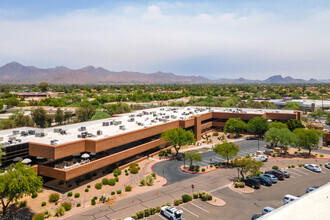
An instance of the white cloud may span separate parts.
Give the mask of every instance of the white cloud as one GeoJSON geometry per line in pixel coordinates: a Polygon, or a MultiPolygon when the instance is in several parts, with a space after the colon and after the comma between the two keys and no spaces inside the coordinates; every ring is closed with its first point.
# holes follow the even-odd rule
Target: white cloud
{"type": "MultiPolygon", "coordinates": [[[[64,65],[77,68],[89,65],[101,66],[113,70],[131,70],[151,72],[160,70],[178,72],[173,66],[181,66],[180,61],[186,61],[208,57],[212,60],[213,69],[209,73],[228,73],[228,78],[233,73],[251,74],[255,73],[264,78],[265,74],[282,73],[301,73],[300,77],[308,78],[310,73],[319,73],[310,77],[326,78],[330,63],[327,59],[330,55],[330,31],[328,27],[330,16],[325,10],[314,11],[312,16],[295,21],[279,19],[276,14],[256,13],[206,13],[202,11],[195,14],[179,13],[169,13],[164,6],[159,6],[155,4],[143,7],[131,6],[113,9],[96,9],[78,10],[59,16],[52,16],[31,20],[11,20],[0,18],[0,27],[2,31],[0,38],[0,59],[5,62],[15,60],[31,65],[42,65],[46,67],[53,65],[64,65]],[[219,60],[219,65],[214,65],[214,60],[219,60]],[[169,69],[158,69],[167,65],[169,69]]],[[[179,71],[188,74],[203,73],[189,69],[189,63],[184,62],[187,68],[182,67],[179,71]]],[[[200,65],[210,65],[206,62],[200,65]]]]}

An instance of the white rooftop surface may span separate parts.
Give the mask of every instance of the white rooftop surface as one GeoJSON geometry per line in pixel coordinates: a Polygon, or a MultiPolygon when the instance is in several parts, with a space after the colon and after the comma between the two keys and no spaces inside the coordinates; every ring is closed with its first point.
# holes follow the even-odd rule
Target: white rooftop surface
{"type": "MultiPolygon", "coordinates": [[[[85,122],[42,129],[43,128],[24,127],[4,130],[0,131],[0,143],[6,143],[5,146],[8,146],[8,140],[12,138],[21,139],[21,143],[33,142],[45,144],[50,144],[51,140],[58,140],[57,144],[61,144],[83,139],[77,136],[84,131],[77,130],[82,127],[86,127],[86,132],[93,134],[95,137],[87,137],[87,139],[95,140],[140,129],[151,126],[161,124],[166,122],[159,120],[167,120],[167,122],[183,119],[181,120],[187,119],[195,115],[206,113],[210,111],[219,112],[231,112],[252,113],[261,114],[265,112],[293,113],[293,110],[256,109],[236,108],[204,107],[197,107],[163,107],[146,109],[124,114],[122,114],[118,117],[85,122]],[[21,136],[20,132],[24,131],[26,132],[29,130],[34,130],[38,133],[42,132],[46,134],[44,137],[36,137],[35,135],[21,136]],[[116,125],[103,126],[103,122],[109,122],[112,121],[121,121],[122,124],[116,125]],[[66,131],[65,136],[59,133],[55,133],[53,129],[61,129],[66,131]],[[119,130],[120,125],[125,125],[125,130],[119,130]],[[135,120],[132,122],[127,121],[134,115],[135,120]],[[19,134],[13,136],[13,131],[19,131],[19,134]],[[102,135],[97,135],[98,130],[102,131],[102,135]],[[142,123],[142,125],[138,125],[137,122],[142,123]],[[146,112],[149,114],[142,114],[146,112]],[[139,114],[143,116],[138,117],[139,114]],[[168,119],[164,117],[169,116],[168,119]],[[172,114],[174,118],[171,118],[172,114]]],[[[17,144],[14,141],[11,145],[17,144]]]]}
{"type": "Polygon", "coordinates": [[[326,220],[330,219],[330,182],[321,187],[303,196],[298,199],[280,207],[269,213],[259,218],[261,220],[276,220],[283,219],[298,220],[309,219],[322,220],[326,220]]]}
{"type": "Polygon", "coordinates": [[[293,102],[298,103],[303,107],[309,107],[314,103],[316,107],[323,107],[321,106],[328,108],[326,107],[330,107],[330,100],[323,100],[307,99],[292,99],[294,100],[280,101],[276,101],[273,103],[282,103],[283,105],[287,102],[293,102]]]}

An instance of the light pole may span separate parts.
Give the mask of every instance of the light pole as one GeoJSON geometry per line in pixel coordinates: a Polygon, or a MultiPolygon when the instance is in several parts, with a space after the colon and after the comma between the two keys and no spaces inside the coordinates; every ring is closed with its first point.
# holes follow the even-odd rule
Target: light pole
{"type": "Polygon", "coordinates": [[[258,152],[259,150],[259,144],[260,136],[258,139],[258,152]]]}

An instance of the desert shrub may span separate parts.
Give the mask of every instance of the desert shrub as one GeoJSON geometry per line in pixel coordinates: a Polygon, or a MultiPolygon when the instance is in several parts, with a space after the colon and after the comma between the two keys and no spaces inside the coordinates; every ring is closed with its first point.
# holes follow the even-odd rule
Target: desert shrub
{"type": "Polygon", "coordinates": [[[34,215],[33,214],[32,220],[44,220],[45,218],[45,214],[43,213],[38,213],[34,215]]]}
{"type": "Polygon", "coordinates": [[[180,205],[180,201],[178,200],[174,200],[174,204],[175,206],[179,206],[180,205]]]}
{"type": "Polygon", "coordinates": [[[161,209],[161,207],[157,206],[156,209],[156,213],[159,213],[161,209]]]}
{"type": "Polygon", "coordinates": [[[295,168],[295,165],[291,165],[291,168],[295,168]]]}
{"type": "Polygon", "coordinates": [[[37,189],[37,193],[42,193],[43,192],[43,188],[41,187],[37,189]]]}
{"type": "Polygon", "coordinates": [[[31,196],[32,198],[36,198],[38,195],[38,193],[37,192],[33,192],[31,196]]]}
{"type": "Polygon", "coordinates": [[[145,215],[144,211],[139,211],[135,213],[137,214],[136,215],[138,219],[140,219],[144,218],[144,213],[145,215]]]}
{"type": "Polygon", "coordinates": [[[245,187],[245,183],[243,182],[235,182],[234,184],[235,188],[244,188],[245,187]]]}
{"type": "Polygon", "coordinates": [[[184,194],[183,196],[182,194],[182,199],[184,203],[186,203],[190,201],[192,201],[192,196],[188,195],[189,194],[184,194]]]}
{"type": "Polygon", "coordinates": [[[128,185],[126,186],[125,187],[125,191],[127,192],[132,191],[132,186],[128,185]]]}
{"type": "Polygon", "coordinates": [[[156,208],[152,208],[148,209],[150,210],[150,215],[154,215],[156,212],[156,208]]]}
{"type": "Polygon", "coordinates": [[[291,168],[291,165],[288,165],[288,168],[291,168]]]}
{"type": "Polygon", "coordinates": [[[67,211],[71,210],[72,206],[73,205],[69,202],[65,202],[61,204],[62,208],[63,206],[66,212],[67,211]]]}
{"type": "Polygon", "coordinates": [[[300,167],[304,166],[302,164],[298,164],[299,168],[300,167]]]}
{"type": "Polygon", "coordinates": [[[219,165],[216,165],[215,168],[219,168],[219,165]]]}
{"type": "Polygon", "coordinates": [[[210,167],[212,168],[213,166],[211,163],[210,167]]]}
{"type": "Polygon", "coordinates": [[[88,185],[87,184],[87,188],[90,188],[92,186],[88,185]]]}
{"type": "Polygon", "coordinates": [[[110,179],[109,178],[108,183],[110,186],[114,186],[116,184],[116,180],[114,179],[110,179]]]}
{"type": "Polygon", "coordinates": [[[146,217],[150,216],[150,210],[149,209],[145,209],[144,212],[144,216],[146,217]]]}
{"type": "Polygon", "coordinates": [[[115,174],[119,175],[117,176],[121,175],[121,170],[118,168],[117,167],[114,171],[114,175],[115,174]]]}
{"type": "Polygon", "coordinates": [[[89,192],[89,189],[87,188],[86,187],[85,192],[89,192]]]}
{"type": "Polygon", "coordinates": [[[153,176],[150,175],[146,177],[146,182],[148,186],[152,186],[154,184],[154,180],[153,176]]]}
{"type": "Polygon", "coordinates": [[[121,194],[123,192],[121,190],[117,190],[117,194],[121,194]]]}
{"type": "Polygon", "coordinates": [[[55,213],[54,210],[45,210],[43,213],[45,218],[50,218],[48,217],[54,216],[55,213]]]}
{"type": "Polygon", "coordinates": [[[274,169],[278,170],[279,168],[279,167],[275,165],[276,166],[272,166],[272,169],[274,169]]]}
{"type": "Polygon", "coordinates": [[[55,205],[58,205],[58,202],[55,202],[55,205]]]}
{"type": "Polygon", "coordinates": [[[92,178],[92,174],[88,173],[84,175],[85,180],[91,180],[92,178]]]}
{"type": "Polygon", "coordinates": [[[64,215],[65,213],[65,208],[61,206],[62,207],[58,207],[56,210],[56,211],[55,215],[59,217],[64,215]]]}
{"type": "Polygon", "coordinates": [[[102,180],[102,184],[104,185],[108,185],[108,180],[109,179],[105,178],[103,179],[102,180]]]}
{"type": "Polygon", "coordinates": [[[320,154],[321,159],[323,157],[325,156],[322,154],[320,154]]]}
{"type": "Polygon", "coordinates": [[[212,195],[206,193],[204,194],[203,194],[201,198],[202,200],[203,201],[212,200],[212,195]]]}
{"type": "Polygon", "coordinates": [[[319,164],[319,166],[322,166],[322,164],[319,164]]]}
{"type": "Polygon", "coordinates": [[[57,193],[52,193],[49,197],[49,202],[57,202],[59,199],[60,195],[57,193]]]}
{"type": "Polygon", "coordinates": [[[219,136],[219,131],[218,133],[217,131],[213,133],[213,136],[219,136]]]}
{"type": "Polygon", "coordinates": [[[99,190],[100,189],[102,188],[102,183],[96,183],[95,186],[95,188],[99,190]]]}
{"type": "Polygon", "coordinates": [[[74,194],[72,192],[68,192],[67,195],[69,197],[70,197],[74,194]]]}
{"type": "Polygon", "coordinates": [[[96,203],[96,202],[93,198],[91,201],[91,205],[93,205],[93,207],[96,203]]]}
{"type": "Polygon", "coordinates": [[[79,203],[75,206],[80,207],[82,205],[79,203]]]}
{"type": "Polygon", "coordinates": [[[115,181],[118,182],[119,182],[119,177],[115,177],[115,181]]]}
{"type": "Polygon", "coordinates": [[[95,196],[94,195],[93,200],[97,200],[97,196],[95,196]]]}
{"type": "Polygon", "coordinates": [[[198,193],[194,193],[193,195],[193,199],[197,199],[198,197],[198,193]]]}
{"type": "Polygon", "coordinates": [[[137,215],[131,215],[131,218],[135,220],[139,220],[138,219],[137,215]]]}
{"type": "Polygon", "coordinates": [[[27,203],[27,201],[25,200],[21,201],[19,204],[19,208],[23,208],[26,207],[27,203]]]}
{"type": "Polygon", "coordinates": [[[80,193],[75,193],[74,197],[77,198],[81,197],[80,196],[80,193]]]}
{"type": "Polygon", "coordinates": [[[165,155],[165,153],[162,149],[159,153],[159,157],[161,157],[165,155]]]}
{"type": "Polygon", "coordinates": [[[156,179],[157,175],[154,171],[151,175],[156,179]]]}
{"type": "Polygon", "coordinates": [[[139,171],[138,167],[134,167],[130,169],[130,173],[135,174],[137,174],[139,171]]]}
{"type": "Polygon", "coordinates": [[[115,195],[115,191],[113,191],[112,190],[111,195],[115,195]]]}
{"type": "Polygon", "coordinates": [[[46,205],[46,202],[45,201],[41,203],[41,205],[42,207],[46,205]]]}
{"type": "Polygon", "coordinates": [[[140,185],[143,186],[147,185],[146,184],[146,180],[145,179],[141,179],[140,181],[140,185]]]}
{"type": "Polygon", "coordinates": [[[205,172],[205,168],[202,168],[202,172],[205,172]]]}
{"type": "Polygon", "coordinates": [[[190,166],[189,167],[189,171],[198,172],[199,172],[200,168],[199,165],[192,165],[190,166]]]}
{"type": "Polygon", "coordinates": [[[126,176],[130,175],[128,174],[130,173],[125,173],[126,176]]]}

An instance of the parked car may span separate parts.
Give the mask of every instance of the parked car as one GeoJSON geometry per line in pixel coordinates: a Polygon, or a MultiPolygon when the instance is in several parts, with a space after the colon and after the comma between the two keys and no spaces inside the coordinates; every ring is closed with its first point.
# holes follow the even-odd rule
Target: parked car
{"type": "Polygon", "coordinates": [[[262,215],[264,215],[273,211],[274,210],[276,209],[268,206],[267,207],[264,207],[263,211],[262,209],[262,215]]]}
{"type": "Polygon", "coordinates": [[[272,181],[268,178],[264,176],[257,176],[259,177],[255,177],[253,178],[259,180],[262,185],[268,186],[272,186],[272,181]]]}
{"type": "Polygon", "coordinates": [[[130,217],[128,217],[123,220],[134,220],[134,218],[130,217]]]}
{"type": "Polygon", "coordinates": [[[330,163],[325,163],[325,167],[329,169],[330,169],[330,163]]]}
{"type": "Polygon", "coordinates": [[[285,178],[290,178],[290,173],[288,171],[284,170],[277,170],[281,172],[282,172],[285,178]]]}
{"type": "Polygon", "coordinates": [[[308,164],[304,165],[305,168],[315,172],[321,172],[321,168],[317,165],[313,164],[308,164]]]}
{"type": "Polygon", "coordinates": [[[261,185],[260,181],[256,179],[252,178],[248,178],[246,179],[241,180],[246,184],[244,185],[246,185],[256,189],[259,189],[261,185]]]}
{"type": "Polygon", "coordinates": [[[314,187],[309,187],[306,191],[306,193],[308,193],[312,191],[314,191],[314,190],[319,188],[319,186],[312,186],[314,187]]]}
{"type": "Polygon", "coordinates": [[[260,155],[252,157],[257,161],[267,162],[268,161],[268,157],[264,155],[260,155]]]}
{"type": "Polygon", "coordinates": [[[286,204],[299,198],[297,197],[292,195],[286,194],[288,195],[285,195],[283,200],[284,204],[286,204]]]}
{"type": "Polygon", "coordinates": [[[272,182],[273,183],[277,183],[277,179],[274,175],[270,174],[261,174],[258,176],[263,176],[270,179],[272,182]]]}
{"type": "Polygon", "coordinates": [[[161,208],[161,214],[171,220],[180,220],[182,219],[182,215],[183,211],[181,210],[176,209],[175,207],[165,206],[161,208]]]}
{"type": "Polygon", "coordinates": [[[259,218],[263,215],[261,214],[254,214],[253,216],[252,214],[251,220],[254,220],[259,218]]]}
{"type": "Polygon", "coordinates": [[[275,176],[277,176],[275,177],[279,180],[284,180],[284,174],[280,171],[272,169],[273,170],[266,171],[265,174],[271,174],[275,176]]]}

